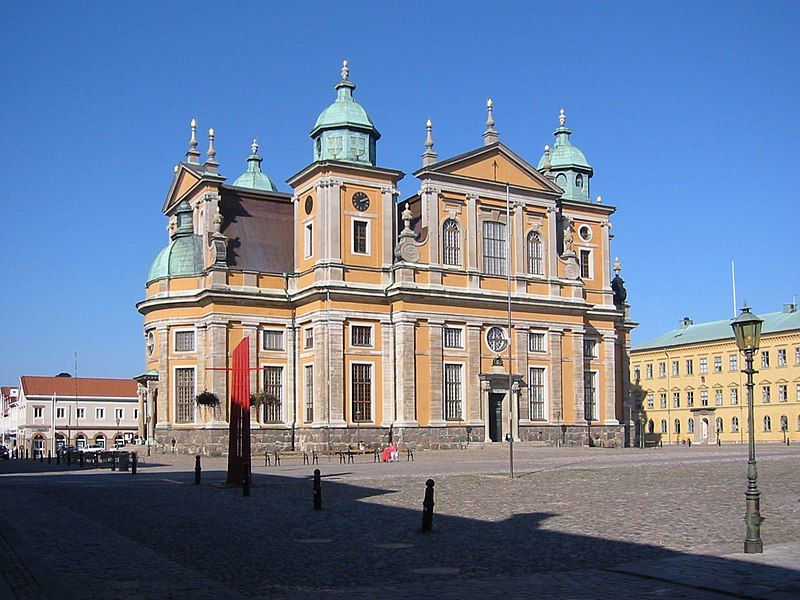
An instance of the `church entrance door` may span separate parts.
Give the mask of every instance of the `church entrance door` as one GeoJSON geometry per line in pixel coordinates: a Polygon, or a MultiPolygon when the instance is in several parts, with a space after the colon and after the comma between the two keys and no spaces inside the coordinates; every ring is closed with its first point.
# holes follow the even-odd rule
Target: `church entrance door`
{"type": "Polygon", "coordinates": [[[502,441],[503,403],[505,394],[499,393],[489,393],[489,434],[492,442],[498,442],[502,441]]]}

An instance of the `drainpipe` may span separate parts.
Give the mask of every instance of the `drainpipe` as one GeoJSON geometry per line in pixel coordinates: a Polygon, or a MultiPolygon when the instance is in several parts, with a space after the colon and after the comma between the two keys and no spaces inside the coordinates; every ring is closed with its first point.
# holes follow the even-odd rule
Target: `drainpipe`
{"type": "Polygon", "coordinates": [[[293,342],[292,347],[292,356],[293,388],[293,416],[291,430],[291,450],[295,451],[295,440],[297,417],[297,401],[298,397],[297,392],[297,339],[296,316],[296,310],[291,300],[288,288],[289,275],[284,272],[284,290],[286,299],[291,308],[291,322],[292,338],[293,342]]]}

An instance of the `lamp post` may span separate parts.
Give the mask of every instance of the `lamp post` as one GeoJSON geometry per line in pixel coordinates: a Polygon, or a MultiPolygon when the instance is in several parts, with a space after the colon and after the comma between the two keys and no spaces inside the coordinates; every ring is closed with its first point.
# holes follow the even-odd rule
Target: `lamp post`
{"type": "Polygon", "coordinates": [[[760,536],[760,525],[763,519],[760,514],[760,493],[757,487],[757,471],[755,453],[754,425],[753,390],[753,376],[756,372],[753,368],[753,357],[759,346],[761,330],[763,321],[751,313],[749,307],[745,304],[740,315],[731,324],[735,337],[738,349],[745,355],[746,363],[744,372],[747,376],[748,430],[749,454],[747,470],[748,485],[745,493],[746,501],[746,508],[745,519],[747,535],[744,544],[744,553],[763,553],[763,543],[760,536]]]}
{"type": "Polygon", "coordinates": [[[151,456],[151,447],[150,428],[150,424],[151,416],[148,414],[146,417],[146,433],[145,431],[146,436],[147,452],[147,456],[151,456]]]}
{"type": "Polygon", "coordinates": [[[644,442],[645,428],[646,417],[644,412],[640,409],[638,412],[639,428],[639,447],[643,450],[645,446],[644,442]]]}
{"type": "Polygon", "coordinates": [[[117,434],[115,438],[115,445],[114,443],[115,449],[117,446],[117,438],[119,437],[120,433],[120,418],[116,418],[117,434]]]}

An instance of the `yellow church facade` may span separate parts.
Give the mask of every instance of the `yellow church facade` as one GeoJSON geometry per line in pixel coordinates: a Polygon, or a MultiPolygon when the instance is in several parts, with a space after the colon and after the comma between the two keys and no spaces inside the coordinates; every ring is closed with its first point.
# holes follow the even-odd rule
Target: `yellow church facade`
{"type": "MultiPolygon", "coordinates": [[[[695,324],[685,317],[676,329],[634,348],[631,353],[631,375],[634,412],[633,419],[638,421],[634,440],[651,444],[702,443],[744,443],[748,440],[746,375],[742,373],[744,357],[737,348],[729,320],[695,324]],[[642,429],[645,435],[643,441],[639,436],[642,429]]],[[[784,305],[784,310],[757,315],[764,320],[759,348],[755,355],[754,368],[758,371],[754,376],[754,437],[759,442],[789,442],[800,439],[800,314],[795,303],[784,305]]]]}
{"type": "Polygon", "coordinates": [[[393,438],[422,447],[448,447],[467,442],[501,442],[509,439],[582,444],[597,441],[624,443],[629,426],[629,334],[633,327],[619,270],[612,280],[610,219],[616,208],[588,198],[593,171],[582,152],[572,145],[563,110],[553,143],[535,167],[500,142],[490,100],[482,145],[455,158],[438,159],[429,121],[421,168],[414,173],[419,191],[401,200],[397,187],[404,173],[376,165],[377,127],[353,97],[354,85],[345,64],[334,102],[320,115],[311,133],[314,161],[287,180],[291,193],[280,192],[262,169],[255,139],[245,173],[230,183],[220,173],[211,129],[207,157],[201,165],[194,121],[186,159],[178,164],[162,210],[169,221],[170,241],[153,262],[139,310],[144,317],[146,371],[140,378],[141,436],[194,449],[220,450],[226,448],[231,352],[244,337],[250,341],[251,387],[267,399],[250,413],[255,448],[291,448],[360,442],[376,445],[393,438]],[[212,409],[194,402],[199,392],[212,391],[223,403],[212,409]]]}

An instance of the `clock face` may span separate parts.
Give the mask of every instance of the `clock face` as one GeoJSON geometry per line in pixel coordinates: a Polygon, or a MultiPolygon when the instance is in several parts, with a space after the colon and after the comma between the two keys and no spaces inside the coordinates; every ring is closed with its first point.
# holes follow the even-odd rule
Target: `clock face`
{"type": "Polygon", "coordinates": [[[313,200],[311,196],[307,196],[309,197],[306,197],[304,206],[305,212],[308,216],[312,211],[313,207],[313,200]]]}
{"type": "Polygon", "coordinates": [[[353,196],[352,203],[355,208],[360,211],[365,211],[369,207],[370,203],[369,199],[365,193],[361,192],[356,192],[353,196]]]}
{"type": "Polygon", "coordinates": [[[507,340],[504,331],[499,327],[493,326],[488,330],[486,340],[487,340],[487,344],[491,350],[498,353],[504,350],[507,345],[507,340]]]}

